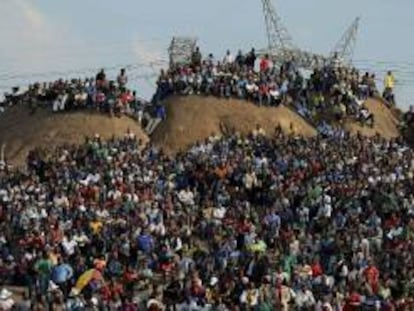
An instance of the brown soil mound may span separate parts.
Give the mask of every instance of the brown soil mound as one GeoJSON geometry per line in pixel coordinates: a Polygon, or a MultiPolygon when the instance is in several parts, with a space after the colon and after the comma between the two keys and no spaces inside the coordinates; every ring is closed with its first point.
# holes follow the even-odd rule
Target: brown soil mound
{"type": "Polygon", "coordinates": [[[148,137],[144,133],[136,121],[126,116],[118,118],[91,112],[74,112],[62,114],[55,114],[44,109],[38,109],[32,116],[27,108],[21,106],[11,108],[4,113],[0,115],[0,146],[5,144],[5,155],[9,162],[19,166],[24,164],[27,153],[34,148],[48,148],[63,144],[78,144],[84,141],[85,135],[90,137],[98,134],[104,138],[119,137],[125,134],[129,130],[142,140],[148,141],[148,137]]]}
{"type": "Polygon", "coordinates": [[[161,147],[168,153],[172,153],[183,150],[194,142],[203,140],[214,133],[220,133],[223,129],[233,129],[242,133],[247,133],[253,130],[257,123],[261,125],[267,133],[273,133],[275,128],[280,124],[282,130],[288,133],[294,132],[296,134],[307,136],[312,136],[316,134],[316,130],[308,124],[305,120],[289,109],[285,107],[272,108],[262,107],[258,107],[245,101],[220,99],[209,97],[190,96],[186,97],[174,97],[169,99],[166,104],[168,115],[167,120],[159,125],[151,137],[153,143],[161,147]]]}
{"type": "Polygon", "coordinates": [[[398,120],[395,113],[387,107],[383,101],[379,99],[375,99],[371,98],[366,101],[365,104],[367,108],[374,116],[375,123],[372,128],[368,126],[363,126],[356,122],[347,122],[344,127],[354,134],[359,132],[363,135],[368,136],[373,136],[378,134],[387,139],[395,138],[401,135],[398,128],[398,120]]]}

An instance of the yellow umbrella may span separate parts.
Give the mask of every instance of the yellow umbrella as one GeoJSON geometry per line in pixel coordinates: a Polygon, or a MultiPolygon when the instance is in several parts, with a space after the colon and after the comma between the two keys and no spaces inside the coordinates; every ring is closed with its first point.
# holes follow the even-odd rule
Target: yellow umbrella
{"type": "Polygon", "coordinates": [[[74,288],[76,292],[80,293],[92,280],[102,280],[102,275],[98,270],[94,269],[90,269],[83,273],[78,279],[76,283],[74,288]]]}

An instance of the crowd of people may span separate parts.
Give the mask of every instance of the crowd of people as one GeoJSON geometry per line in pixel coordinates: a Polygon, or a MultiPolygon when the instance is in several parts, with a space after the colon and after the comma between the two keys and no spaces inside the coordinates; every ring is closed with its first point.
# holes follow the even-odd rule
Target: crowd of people
{"type": "Polygon", "coordinates": [[[146,101],[138,97],[136,93],[128,88],[128,76],[125,69],[121,69],[116,80],[110,80],[103,69],[96,74],[95,78],[75,79],[67,80],[61,79],[47,83],[36,83],[29,85],[27,89],[22,91],[17,87],[12,89],[11,93],[5,95],[5,99],[1,104],[4,110],[11,106],[18,104],[24,104],[29,106],[33,114],[38,107],[48,107],[54,112],[72,111],[82,109],[89,109],[106,113],[113,115],[128,114],[142,120],[144,112],[148,105],[146,101]]]}
{"type": "MultiPolygon", "coordinates": [[[[316,125],[321,117],[335,118],[340,121],[348,117],[358,120],[363,124],[373,125],[373,117],[363,103],[368,97],[379,95],[375,81],[375,75],[367,73],[362,74],[356,69],[341,65],[339,61],[318,65],[308,77],[295,66],[294,60],[279,65],[273,62],[269,54],[259,58],[253,48],[248,54],[243,54],[240,50],[235,57],[228,50],[223,60],[217,60],[211,53],[204,59],[198,47],[193,54],[191,64],[174,66],[167,71],[161,71],[158,83],[158,97],[164,98],[172,94],[179,94],[183,95],[194,94],[212,95],[223,98],[236,98],[249,100],[259,105],[276,106],[282,103],[293,107],[304,117],[316,125]]],[[[384,96],[392,94],[392,89],[387,87],[384,96]]]]}
{"type": "Polygon", "coordinates": [[[332,311],[374,310],[379,311],[412,310],[414,294],[414,152],[398,140],[386,141],[378,137],[369,138],[347,135],[307,138],[284,134],[278,126],[269,137],[259,125],[249,136],[230,132],[224,136],[214,135],[195,144],[186,152],[172,158],[150,144],[144,145],[128,132],[124,138],[104,141],[97,136],[78,146],[59,146],[46,158],[35,150],[28,155],[26,171],[9,170],[6,164],[0,171],[0,251],[0,310],[191,310],[232,311],[309,310],[332,311]],[[26,291],[20,299],[13,298],[9,285],[23,286],[26,291]]]}
{"type": "Polygon", "coordinates": [[[137,120],[147,133],[151,134],[159,123],[166,118],[166,108],[158,102],[149,102],[142,98],[138,97],[137,92],[128,88],[128,77],[125,69],[121,69],[116,80],[109,80],[103,68],[98,73],[95,78],[75,79],[67,80],[61,79],[48,83],[35,83],[29,86],[26,90],[22,91],[17,87],[13,88],[11,93],[5,94],[5,98],[0,104],[0,113],[4,112],[6,109],[16,105],[24,105],[29,107],[31,115],[39,108],[51,109],[54,113],[63,113],[73,111],[85,110],[108,114],[110,116],[118,116],[127,115],[137,120]]]}
{"type": "MultiPolygon", "coordinates": [[[[375,122],[374,117],[364,105],[364,101],[369,97],[380,95],[376,86],[375,75],[367,73],[363,74],[356,69],[343,65],[339,58],[328,63],[316,65],[312,72],[308,75],[295,66],[294,60],[278,64],[268,55],[259,57],[254,48],[245,55],[240,50],[235,57],[229,50],[222,60],[217,60],[212,53],[204,59],[198,46],[193,53],[190,64],[173,65],[167,70],[162,70],[157,83],[157,89],[151,104],[138,97],[136,93],[128,88],[128,76],[125,69],[121,69],[116,80],[109,80],[103,69],[93,78],[66,80],[62,79],[48,83],[35,83],[29,86],[27,90],[19,93],[19,88],[14,88],[10,94],[6,94],[4,101],[0,103],[0,112],[17,103],[29,104],[33,113],[38,106],[50,106],[54,112],[87,108],[118,115],[122,113],[134,116],[141,124],[146,112],[148,119],[166,119],[165,107],[159,103],[172,94],[186,95],[195,94],[216,96],[222,98],[236,98],[248,100],[260,105],[270,106],[287,105],[294,109],[314,126],[330,126],[333,120],[341,122],[348,117],[370,126],[375,122]]],[[[395,78],[390,70],[384,78],[384,90],[381,96],[391,105],[395,106],[395,97],[394,92],[395,78]]]]}

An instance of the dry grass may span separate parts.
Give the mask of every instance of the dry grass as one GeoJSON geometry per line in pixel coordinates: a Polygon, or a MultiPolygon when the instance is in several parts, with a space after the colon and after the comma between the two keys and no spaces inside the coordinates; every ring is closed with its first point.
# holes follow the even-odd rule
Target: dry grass
{"type": "Polygon", "coordinates": [[[136,121],[126,116],[109,118],[109,116],[90,112],[74,112],[62,114],[56,114],[44,109],[39,109],[31,116],[28,108],[20,106],[21,107],[12,107],[0,116],[0,145],[5,144],[5,154],[10,163],[19,166],[24,164],[27,153],[34,148],[49,148],[57,145],[66,144],[78,144],[84,141],[85,136],[93,136],[97,134],[104,138],[118,137],[124,135],[128,129],[139,137],[147,142],[148,138],[144,133],[136,121]]]}
{"type": "Polygon", "coordinates": [[[285,132],[291,133],[293,129],[293,133],[306,136],[312,136],[316,134],[315,129],[311,126],[302,118],[286,107],[271,108],[265,107],[258,107],[246,101],[219,99],[212,97],[205,97],[189,96],[187,97],[173,97],[167,101],[168,118],[156,130],[152,136],[151,139],[154,144],[162,147],[168,153],[173,153],[184,149],[195,142],[203,140],[208,137],[213,133],[220,133],[224,129],[234,129],[242,133],[247,133],[251,131],[259,124],[265,129],[266,133],[272,134],[279,124],[285,132]]]}
{"type": "MultiPolygon", "coordinates": [[[[245,101],[219,99],[212,97],[189,96],[187,97],[174,97],[167,100],[168,119],[159,125],[151,138],[154,144],[161,147],[168,153],[174,153],[185,149],[194,142],[203,140],[214,133],[221,133],[223,129],[234,130],[244,133],[251,132],[259,123],[269,135],[279,124],[285,132],[309,137],[316,134],[316,130],[303,119],[291,110],[283,106],[278,108],[258,107],[245,101]]],[[[0,116],[0,144],[6,144],[6,158],[13,164],[19,166],[23,164],[28,151],[34,148],[47,148],[62,144],[77,144],[82,142],[85,136],[91,136],[98,134],[105,139],[114,136],[122,136],[129,129],[146,142],[148,138],[137,123],[133,120],[125,116],[119,118],[88,112],[76,112],[61,114],[55,114],[43,109],[38,109],[34,115],[30,115],[29,110],[25,107],[12,107],[0,116]]],[[[376,125],[372,128],[353,122],[346,122],[345,127],[353,133],[360,132],[364,135],[371,136],[378,133],[386,138],[393,138],[399,136],[397,116],[380,100],[370,98],[366,103],[367,107],[375,115],[376,125]]]]}
{"type": "Polygon", "coordinates": [[[387,139],[395,138],[401,135],[398,128],[398,120],[395,113],[388,108],[382,100],[378,99],[368,99],[365,103],[368,110],[374,115],[375,123],[373,127],[365,126],[355,122],[347,122],[344,127],[349,130],[355,134],[359,132],[363,135],[368,136],[373,136],[378,134],[387,139]]]}

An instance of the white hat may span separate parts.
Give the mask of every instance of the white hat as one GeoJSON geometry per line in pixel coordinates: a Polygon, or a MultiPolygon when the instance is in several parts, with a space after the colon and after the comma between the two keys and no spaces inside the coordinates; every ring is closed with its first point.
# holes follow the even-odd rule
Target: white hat
{"type": "Polygon", "coordinates": [[[210,286],[215,286],[218,282],[219,281],[217,277],[213,276],[212,278],[211,276],[210,282],[210,286]]]}
{"type": "Polygon", "coordinates": [[[12,295],[12,291],[11,293],[8,289],[4,288],[0,291],[0,300],[5,300],[9,299],[12,295]]]}

